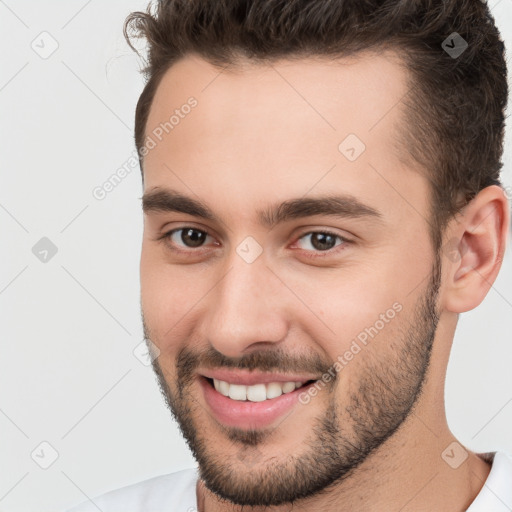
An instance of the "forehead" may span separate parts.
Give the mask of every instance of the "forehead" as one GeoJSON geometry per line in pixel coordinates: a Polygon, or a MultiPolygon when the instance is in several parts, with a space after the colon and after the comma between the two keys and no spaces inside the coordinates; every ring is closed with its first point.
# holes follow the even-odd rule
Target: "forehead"
{"type": "Polygon", "coordinates": [[[244,61],[234,68],[220,69],[193,54],[183,58],[167,71],[157,89],[148,118],[145,135],[154,139],[154,146],[144,160],[144,191],[168,185],[184,191],[193,184],[193,194],[208,198],[214,190],[219,198],[241,197],[240,207],[262,192],[265,184],[267,199],[283,199],[285,195],[301,196],[314,188],[325,192],[341,186],[354,196],[379,194],[381,200],[396,201],[402,185],[406,194],[413,184],[424,197],[424,180],[404,165],[396,140],[404,126],[402,100],[408,92],[407,71],[396,54],[390,51],[379,53],[362,53],[350,58],[331,60],[320,58],[285,59],[263,64],[244,61]],[[384,182],[397,183],[383,190],[384,182]]]}

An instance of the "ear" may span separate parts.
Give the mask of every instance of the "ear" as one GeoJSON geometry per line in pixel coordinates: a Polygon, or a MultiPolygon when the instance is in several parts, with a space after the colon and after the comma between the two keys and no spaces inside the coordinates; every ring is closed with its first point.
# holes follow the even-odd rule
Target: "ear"
{"type": "Polygon", "coordinates": [[[446,230],[445,241],[442,249],[444,282],[443,304],[445,309],[451,312],[459,313],[471,310],[482,302],[495,280],[500,269],[505,251],[510,219],[508,202],[504,191],[501,187],[493,185],[481,190],[456,218],[452,220],[446,230]]]}

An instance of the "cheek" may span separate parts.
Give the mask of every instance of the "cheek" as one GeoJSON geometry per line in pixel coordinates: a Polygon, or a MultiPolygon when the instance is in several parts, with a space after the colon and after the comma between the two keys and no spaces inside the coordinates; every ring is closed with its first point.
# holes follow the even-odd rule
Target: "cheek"
{"type": "Polygon", "coordinates": [[[362,266],[358,268],[340,269],[324,276],[320,274],[310,279],[306,277],[298,284],[301,294],[311,309],[335,331],[339,333],[347,332],[347,327],[360,325],[375,319],[382,312],[391,307],[394,302],[399,300],[401,285],[392,277],[392,272],[388,272],[380,266],[374,270],[369,266],[362,266]]]}
{"type": "Polygon", "coordinates": [[[386,341],[395,339],[416,296],[409,293],[413,287],[406,275],[397,276],[395,266],[391,265],[387,267],[381,263],[373,268],[369,264],[362,269],[338,270],[332,273],[325,279],[314,279],[314,285],[306,279],[300,284],[301,293],[314,315],[308,315],[307,328],[312,339],[318,342],[331,360],[335,361],[339,358],[349,361],[356,359],[364,359],[363,351],[369,353],[375,350],[369,346],[379,343],[374,349],[379,352],[386,349],[386,341]]]}
{"type": "Polygon", "coordinates": [[[141,305],[145,323],[149,331],[150,340],[160,349],[159,362],[168,368],[172,368],[178,352],[186,344],[190,346],[195,345],[195,329],[197,314],[203,304],[202,300],[207,294],[212,285],[211,279],[195,265],[172,265],[164,261],[161,251],[143,247],[140,268],[141,305]]]}
{"type": "Polygon", "coordinates": [[[151,340],[163,352],[176,336],[175,332],[180,325],[180,321],[185,315],[191,301],[187,296],[190,287],[184,286],[182,273],[174,271],[172,266],[164,263],[157,253],[158,251],[151,250],[143,246],[141,257],[140,274],[141,305],[145,323],[148,329],[151,340]]]}

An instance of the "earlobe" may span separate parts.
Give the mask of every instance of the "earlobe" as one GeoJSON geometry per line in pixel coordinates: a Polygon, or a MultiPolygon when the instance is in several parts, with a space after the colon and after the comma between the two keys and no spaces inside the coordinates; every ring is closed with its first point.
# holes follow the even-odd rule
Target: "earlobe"
{"type": "Polygon", "coordinates": [[[502,262],[505,249],[509,222],[508,202],[502,189],[497,186],[491,186],[482,190],[465,208],[457,220],[450,233],[452,249],[450,258],[444,261],[447,268],[445,286],[445,307],[448,311],[459,313],[473,309],[482,302],[496,278],[502,262]]]}

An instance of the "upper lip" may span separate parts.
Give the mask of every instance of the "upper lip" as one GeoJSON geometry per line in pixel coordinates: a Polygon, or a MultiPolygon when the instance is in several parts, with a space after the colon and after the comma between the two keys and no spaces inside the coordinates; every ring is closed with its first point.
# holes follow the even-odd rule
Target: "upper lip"
{"type": "Polygon", "coordinates": [[[209,378],[223,381],[234,384],[250,386],[255,384],[277,382],[306,382],[312,380],[318,380],[318,377],[312,375],[296,374],[284,374],[243,370],[217,369],[206,369],[199,372],[202,376],[209,378]]]}

